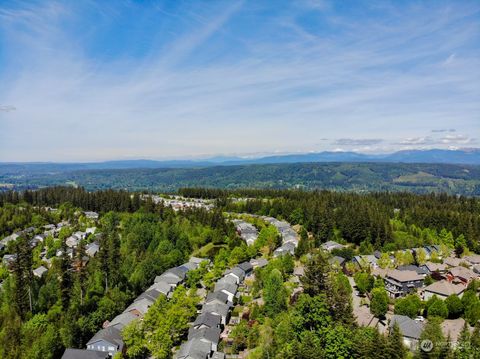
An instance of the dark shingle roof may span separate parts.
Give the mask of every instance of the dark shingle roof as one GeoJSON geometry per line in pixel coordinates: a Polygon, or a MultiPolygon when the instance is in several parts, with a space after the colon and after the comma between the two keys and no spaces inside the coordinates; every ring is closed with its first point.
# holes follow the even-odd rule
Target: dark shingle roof
{"type": "Polygon", "coordinates": [[[415,339],[419,339],[421,334],[423,330],[423,325],[419,322],[412,319],[407,316],[401,315],[393,315],[390,323],[390,327],[393,327],[395,323],[397,323],[401,332],[403,336],[415,339]]]}
{"type": "Polygon", "coordinates": [[[178,353],[177,358],[180,359],[186,358],[199,359],[206,359],[210,353],[211,349],[211,344],[200,340],[201,339],[192,339],[182,344],[178,353]]]}
{"type": "Polygon", "coordinates": [[[217,327],[213,327],[215,328],[203,328],[199,329],[191,328],[189,329],[188,338],[189,340],[194,339],[201,339],[209,341],[213,343],[218,344],[220,340],[221,329],[217,327]]]}
{"type": "Polygon", "coordinates": [[[118,328],[111,326],[104,329],[99,330],[88,342],[87,345],[89,345],[101,340],[104,340],[115,345],[119,346],[119,348],[122,348],[124,343],[121,336],[121,332],[118,328]]]}
{"type": "Polygon", "coordinates": [[[199,326],[204,325],[211,328],[220,326],[221,320],[221,316],[208,312],[207,312],[200,314],[196,319],[193,325],[194,327],[198,327],[199,326]]]}

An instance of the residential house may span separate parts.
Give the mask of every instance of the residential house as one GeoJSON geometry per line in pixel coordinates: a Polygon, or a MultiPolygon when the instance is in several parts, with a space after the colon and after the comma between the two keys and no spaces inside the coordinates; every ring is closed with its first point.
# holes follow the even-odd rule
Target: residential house
{"type": "Polygon", "coordinates": [[[415,271],[416,273],[425,277],[428,273],[427,269],[414,265],[402,265],[397,267],[397,270],[404,271],[415,271]]]}
{"type": "Polygon", "coordinates": [[[192,327],[196,329],[205,328],[219,328],[222,322],[222,318],[221,315],[210,313],[212,312],[204,312],[197,317],[192,326],[192,327]]]}
{"type": "Polygon", "coordinates": [[[100,248],[99,243],[95,242],[94,242],[87,244],[85,247],[85,251],[88,256],[93,257],[97,254],[100,248]]]}
{"type": "Polygon", "coordinates": [[[237,266],[230,269],[225,272],[225,277],[231,276],[231,277],[235,279],[235,282],[237,285],[244,281],[245,276],[245,272],[238,266],[237,266]]]}
{"type": "Polygon", "coordinates": [[[61,358],[62,359],[107,359],[109,356],[109,354],[105,352],[90,350],[67,348],[61,358]]]}
{"type": "Polygon", "coordinates": [[[84,214],[87,217],[85,218],[97,220],[99,218],[99,214],[95,212],[91,211],[85,211],[84,214]]]}
{"type": "Polygon", "coordinates": [[[460,266],[460,265],[462,262],[462,260],[458,258],[450,256],[443,260],[443,263],[450,267],[455,267],[460,266]]]}
{"type": "Polygon", "coordinates": [[[209,313],[213,314],[218,315],[221,317],[221,323],[222,325],[226,325],[228,321],[229,316],[230,306],[229,305],[220,303],[213,302],[211,303],[205,303],[202,309],[202,313],[209,313]]]}
{"type": "Polygon", "coordinates": [[[292,242],[288,242],[284,244],[276,249],[273,254],[274,257],[277,257],[288,254],[293,255],[294,255],[296,247],[296,245],[292,242]]]}
{"type": "Polygon", "coordinates": [[[237,282],[233,276],[226,275],[226,276],[217,281],[215,285],[214,290],[215,292],[219,291],[224,293],[228,296],[228,300],[233,303],[233,299],[237,291],[238,287],[237,282]]]}
{"type": "Polygon", "coordinates": [[[403,342],[405,346],[412,350],[416,350],[418,346],[419,339],[423,331],[423,323],[412,319],[407,316],[401,315],[394,315],[390,321],[389,325],[390,331],[396,323],[397,324],[403,337],[403,342]]]}
{"type": "Polygon", "coordinates": [[[476,279],[478,276],[475,272],[470,269],[461,266],[457,266],[457,267],[450,268],[448,272],[447,273],[447,279],[450,281],[460,283],[467,285],[474,279],[476,279]]]}
{"type": "Polygon", "coordinates": [[[355,256],[352,260],[353,263],[357,265],[360,269],[366,269],[368,268],[373,269],[378,268],[377,259],[374,255],[363,255],[359,256],[355,256]]]}
{"type": "Polygon", "coordinates": [[[326,251],[330,252],[335,249],[341,249],[345,248],[345,246],[334,241],[327,241],[321,245],[321,248],[326,251]]]}
{"type": "Polygon", "coordinates": [[[73,236],[68,237],[65,242],[66,246],[70,247],[71,248],[76,248],[78,245],[80,241],[80,238],[75,235],[71,235],[73,236]]]}
{"type": "Polygon", "coordinates": [[[223,292],[219,291],[215,291],[217,292],[209,292],[206,298],[205,303],[216,302],[230,305],[231,303],[227,294],[223,292]]]}
{"type": "Polygon", "coordinates": [[[135,301],[127,307],[124,312],[130,312],[138,316],[144,316],[150,307],[152,305],[153,305],[154,301],[149,298],[144,297],[140,299],[136,301],[135,301]]]}
{"type": "Polygon", "coordinates": [[[423,286],[424,279],[424,275],[420,275],[415,271],[410,271],[408,270],[402,271],[394,269],[387,272],[384,280],[385,282],[385,288],[391,297],[395,298],[404,296],[410,293],[423,286]]]}
{"type": "Polygon", "coordinates": [[[115,326],[111,326],[100,330],[87,342],[87,350],[92,350],[104,352],[108,352],[110,356],[114,355],[118,352],[123,352],[124,347],[124,343],[121,335],[121,331],[117,328],[115,326]]]}
{"type": "Polygon", "coordinates": [[[49,270],[43,266],[41,266],[33,270],[33,275],[39,278],[43,277],[43,275],[49,270]]]}
{"type": "Polygon", "coordinates": [[[245,276],[249,276],[252,272],[253,271],[253,267],[251,263],[249,262],[244,262],[237,265],[237,267],[244,271],[245,275],[245,276]]]}
{"type": "Polygon", "coordinates": [[[15,261],[17,257],[17,254],[5,254],[2,259],[2,263],[6,266],[8,267],[12,266],[15,261]]]}
{"type": "Polygon", "coordinates": [[[107,323],[106,327],[115,327],[120,330],[121,330],[126,326],[132,322],[134,320],[138,318],[138,316],[131,312],[125,312],[118,315],[111,321],[107,323]]]}
{"type": "Polygon", "coordinates": [[[346,260],[345,258],[338,256],[334,256],[328,260],[331,265],[337,265],[335,266],[341,267],[345,264],[346,260]]]}
{"type": "Polygon", "coordinates": [[[461,297],[466,288],[463,284],[457,284],[450,282],[446,280],[442,280],[433,283],[430,285],[424,288],[423,293],[423,297],[426,302],[428,300],[435,295],[440,299],[444,300],[451,295],[456,295],[459,297],[461,297]]]}
{"type": "Polygon", "coordinates": [[[218,351],[218,346],[220,339],[221,329],[216,327],[214,328],[205,328],[197,329],[190,327],[188,334],[188,340],[197,339],[207,343],[210,343],[212,351],[218,351]]]}
{"type": "Polygon", "coordinates": [[[181,283],[185,280],[188,269],[183,267],[175,267],[165,271],[162,275],[155,277],[155,282],[164,282],[169,284],[175,287],[176,286],[181,283]]]}
{"type": "Polygon", "coordinates": [[[149,287],[147,291],[153,289],[161,293],[169,298],[170,298],[172,293],[173,293],[173,286],[165,282],[161,281],[162,282],[157,282],[153,284],[149,287]]]}
{"type": "Polygon", "coordinates": [[[268,260],[264,258],[255,258],[250,260],[250,264],[252,264],[253,268],[261,268],[265,267],[268,263],[268,260]]]}
{"type": "Polygon", "coordinates": [[[479,265],[480,263],[480,255],[476,254],[472,255],[471,255],[463,257],[462,260],[466,262],[470,265],[472,266],[479,265]]]}
{"type": "Polygon", "coordinates": [[[176,359],[206,359],[210,357],[211,351],[211,344],[196,338],[189,340],[181,345],[178,353],[176,359]]]}
{"type": "Polygon", "coordinates": [[[426,263],[420,266],[420,268],[422,268],[426,270],[429,275],[436,272],[440,274],[442,274],[446,272],[448,267],[447,264],[443,263],[426,262],[426,263]]]}

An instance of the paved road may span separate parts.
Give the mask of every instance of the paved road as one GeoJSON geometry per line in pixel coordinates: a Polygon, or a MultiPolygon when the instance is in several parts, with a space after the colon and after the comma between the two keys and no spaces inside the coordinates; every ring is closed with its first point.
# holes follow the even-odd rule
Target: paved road
{"type": "Polygon", "coordinates": [[[366,297],[361,297],[355,294],[356,291],[354,287],[355,285],[354,279],[352,277],[348,277],[350,284],[353,287],[352,298],[353,313],[357,321],[360,326],[376,326],[378,320],[371,314],[368,306],[364,305],[359,305],[364,298],[368,304],[370,300],[366,297]]]}

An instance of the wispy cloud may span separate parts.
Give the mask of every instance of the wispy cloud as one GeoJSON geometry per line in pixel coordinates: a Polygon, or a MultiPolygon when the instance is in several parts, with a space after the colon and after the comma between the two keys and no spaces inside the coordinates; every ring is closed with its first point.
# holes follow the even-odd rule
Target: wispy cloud
{"type": "Polygon", "coordinates": [[[91,2],[66,3],[62,2],[8,4],[0,5],[0,47],[5,50],[0,60],[0,101],[18,107],[21,111],[0,112],[0,137],[0,160],[97,160],[128,156],[157,158],[220,153],[291,152],[340,148],[367,148],[371,151],[393,150],[407,146],[443,146],[471,144],[473,140],[440,136],[454,125],[460,134],[479,132],[480,88],[479,4],[475,1],[451,2],[445,5],[407,5],[379,2],[366,7],[351,8],[351,14],[337,9],[334,2],[299,1],[283,6],[246,2],[235,2],[163,3],[154,6],[127,3],[120,6],[91,2]]]}
{"type": "Polygon", "coordinates": [[[17,109],[13,106],[9,105],[0,105],[0,112],[9,112],[14,111],[17,109]]]}

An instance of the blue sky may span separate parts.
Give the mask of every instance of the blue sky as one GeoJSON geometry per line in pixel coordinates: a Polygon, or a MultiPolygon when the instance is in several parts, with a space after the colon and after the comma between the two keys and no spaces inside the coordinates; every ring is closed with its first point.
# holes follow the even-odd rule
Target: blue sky
{"type": "Polygon", "coordinates": [[[160,159],[202,157],[213,155],[254,155],[334,150],[380,153],[406,149],[479,147],[480,129],[480,1],[329,1],[325,0],[271,1],[23,1],[0,1],[0,161],[89,161],[143,158],[160,159]]]}

